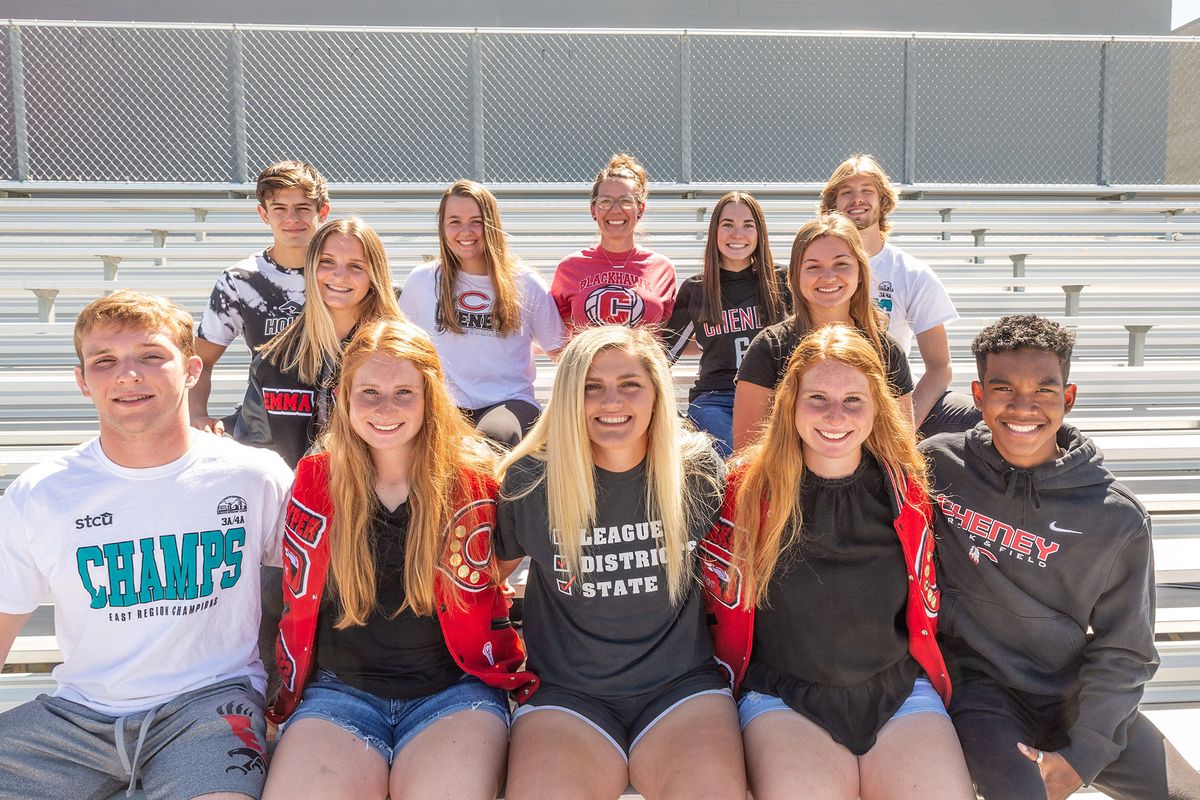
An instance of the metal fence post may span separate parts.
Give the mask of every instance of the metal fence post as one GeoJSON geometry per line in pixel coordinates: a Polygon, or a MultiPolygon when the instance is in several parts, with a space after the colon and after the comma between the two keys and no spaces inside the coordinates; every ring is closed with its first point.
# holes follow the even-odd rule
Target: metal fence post
{"type": "Polygon", "coordinates": [[[916,92],[915,55],[916,41],[914,36],[905,40],[904,49],[904,151],[903,182],[910,185],[915,183],[915,165],[916,149],[915,130],[916,92]]]}
{"type": "Polygon", "coordinates": [[[485,161],[482,82],[482,45],[480,32],[476,29],[471,33],[470,70],[469,80],[472,115],[472,175],[474,180],[482,183],[485,179],[485,161]]]}
{"type": "Polygon", "coordinates": [[[238,183],[249,180],[246,115],[246,95],[242,31],[235,25],[231,32],[228,55],[228,78],[230,90],[230,111],[233,143],[233,182],[238,183]]]}
{"type": "Polygon", "coordinates": [[[29,165],[28,138],[20,28],[15,24],[9,24],[9,41],[13,103],[13,125],[14,129],[17,181],[29,181],[29,165]]]}
{"type": "Polygon", "coordinates": [[[686,30],[680,35],[679,44],[680,93],[680,181],[689,184],[692,180],[692,119],[690,77],[690,40],[686,30]]]}
{"type": "Polygon", "coordinates": [[[1111,180],[1112,121],[1111,116],[1112,103],[1111,54],[1112,39],[1101,44],[1099,79],[1099,94],[1097,174],[1097,185],[1109,185],[1111,180]]]}

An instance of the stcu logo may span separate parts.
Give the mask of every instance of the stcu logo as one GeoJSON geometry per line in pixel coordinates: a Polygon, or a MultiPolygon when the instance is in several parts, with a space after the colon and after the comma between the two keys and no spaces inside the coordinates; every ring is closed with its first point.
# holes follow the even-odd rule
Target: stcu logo
{"type": "Polygon", "coordinates": [[[584,307],[585,313],[590,322],[595,325],[616,324],[632,327],[636,325],[642,320],[645,311],[643,298],[631,289],[617,286],[604,286],[595,290],[588,296],[584,307]]]}
{"type": "Polygon", "coordinates": [[[456,303],[459,309],[469,312],[480,312],[489,308],[491,304],[491,298],[486,294],[482,292],[472,290],[459,294],[456,298],[456,303]]]}

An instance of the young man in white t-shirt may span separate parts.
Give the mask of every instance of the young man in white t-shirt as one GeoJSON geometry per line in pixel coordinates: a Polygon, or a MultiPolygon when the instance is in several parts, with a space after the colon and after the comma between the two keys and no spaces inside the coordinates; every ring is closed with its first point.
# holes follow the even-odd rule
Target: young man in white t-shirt
{"type": "Polygon", "coordinates": [[[837,167],[822,190],[820,208],[822,212],[838,211],[850,218],[858,229],[870,261],[873,281],[872,294],[889,318],[888,332],[906,354],[910,352],[914,334],[925,370],[913,391],[914,418],[923,435],[961,431],[973,426],[981,419],[969,397],[948,392],[952,372],[946,326],[959,316],[946,290],[932,269],[886,240],[891,227],[888,215],[896,208],[898,197],[887,175],[871,155],[856,155],[845,160],[837,167]]]}
{"type": "Polygon", "coordinates": [[[228,347],[238,336],[242,336],[252,353],[288,326],[299,313],[305,301],[303,269],[309,242],[330,211],[326,181],[311,164],[294,161],[280,161],[267,166],[257,177],[256,190],[259,217],[271,228],[274,243],[263,252],[252,255],[226,269],[217,280],[197,332],[196,351],[203,363],[203,369],[189,400],[192,424],[199,429],[225,433],[224,421],[210,416],[208,409],[213,369],[228,347]]]}
{"type": "Polygon", "coordinates": [[[148,798],[259,798],[265,774],[264,671],[257,652],[261,563],[280,563],[279,525],[292,473],[277,455],[190,428],[187,396],[201,372],[188,312],[166,300],[123,290],[91,304],[82,311],[74,327],[79,390],[96,405],[100,436],[24,472],[0,499],[0,655],[6,656],[31,613],[49,596],[54,599],[55,629],[65,661],[53,670],[58,689],[0,715],[0,798],[103,797],[141,779],[148,798]]]}

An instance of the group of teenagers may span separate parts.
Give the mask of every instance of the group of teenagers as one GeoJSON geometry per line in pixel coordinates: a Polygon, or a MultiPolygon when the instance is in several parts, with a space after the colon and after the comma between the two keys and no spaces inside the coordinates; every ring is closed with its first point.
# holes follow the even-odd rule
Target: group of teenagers
{"type": "Polygon", "coordinates": [[[52,595],[62,661],[55,692],[0,714],[0,798],[100,798],[141,781],[148,798],[495,798],[616,798],[631,783],[645,798],[1063,798],[1087,783],[1115,798],[1200,798],[1200,776],[1137,709],[1158,662],[1153,640],[1154,576],[1148,515],[1086,436],[1063,421],[1077,397],[1069,376],[1073,333],[1034,314],[1002,317],[973,340],[978,375],[969,397],[952,394],[946,326],[958,316],[934,272],[886,240],[897,194],[875,160],[859,155],[839,164],[781,269],[772,261],[762,207],[746,192],[728,192],[712,209],[702,272],[677,285],[673,264],[634,238],[647,205],[646,170],[622,153],[597,174],[589,203],[599,242],[563,259],[549,285],[510,254],[494,195],[469,180],[447,188],[437,213],[440,256],[394,287],[381,240],[362,220],[328,218],[326,183],[309,164],[278,162],[259,175],[258,212],[273,231],[273,246],[222,273],[196,333],[187,311],[161,298],[123,290],[88,305],[75,321],[76,381],[98,410],[100,437],[26,471],[0,499],[0,652],[6,653],[36,606],[52,595]],[[212,368],[239,335],[254,351],[245,401],[225,419],[208,413],[212,368]],[[670,362],[693,349],[701,356],[685,419],[678,411],[670,362]],[[533,391],[538,352],[557,361],[548,403],[541,409],[533,391]],[[529,558],[519,637],[506,578],[529,558]],[[925,369],[915,385],[906,358],[915,338],[925,369]],[[269,752],[267,721],[279,726],[269,752]]]}

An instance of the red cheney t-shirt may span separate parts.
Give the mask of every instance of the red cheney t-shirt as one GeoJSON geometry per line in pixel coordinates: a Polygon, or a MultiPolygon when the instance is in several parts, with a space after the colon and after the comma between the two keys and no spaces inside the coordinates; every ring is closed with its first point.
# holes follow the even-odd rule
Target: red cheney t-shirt
{"type": "Polygon", "coordinates": [[[571,330],[594,325],[615,324],[630,326],[664,323],[671,316],[676,290],[675,266],[663,255],[639,248],[623,253],[602,253],[598,247],[591,247],[565,257],[558,265],[550,291],[561,316],[571,330]]]}

